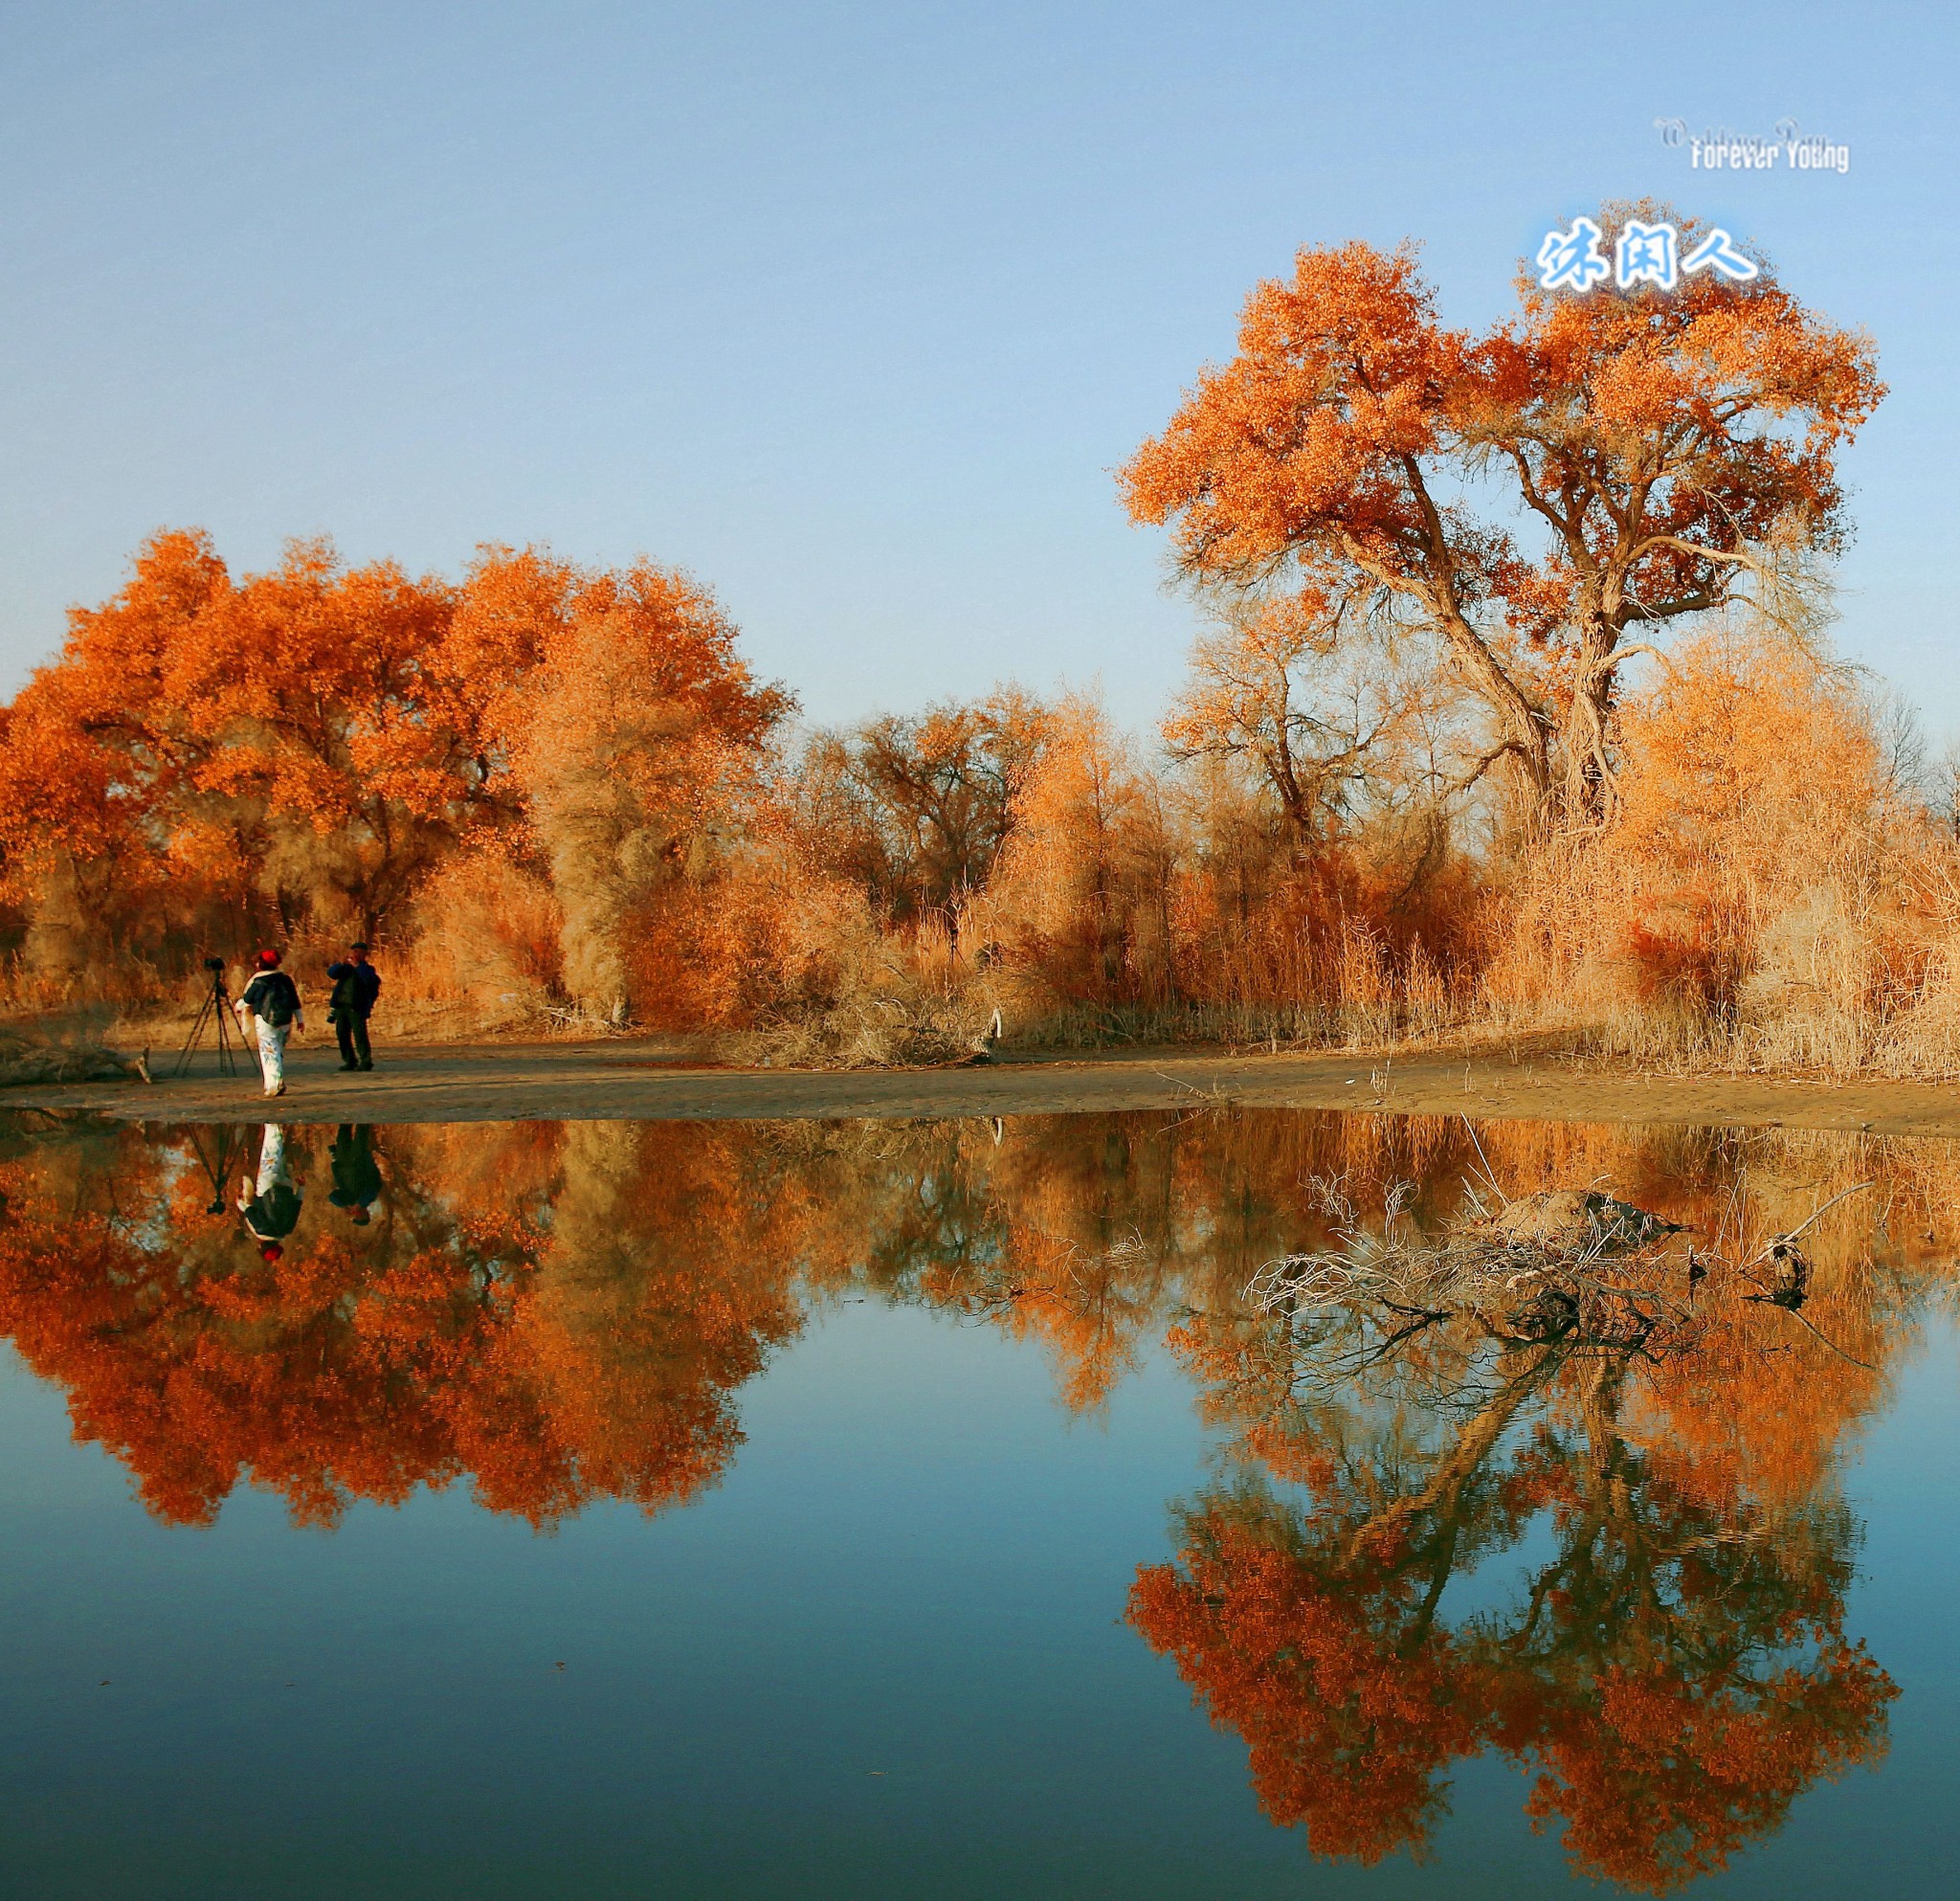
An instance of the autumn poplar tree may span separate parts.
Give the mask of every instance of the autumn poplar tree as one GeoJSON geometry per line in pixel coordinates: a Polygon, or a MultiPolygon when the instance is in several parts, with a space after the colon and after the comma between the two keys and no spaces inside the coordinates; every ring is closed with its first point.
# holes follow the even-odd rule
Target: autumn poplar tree
{"type": "Polygon", "coordinates": [[[961,899],[984,886],[1013,827],[1016,801],[1035,766],[1049,727],[1048,709],[1017,688],[1007,687],[974,703],[938,702],[917,716],[881,714],[851,729],[814,734],[801,763],[803,817],[829,865],[861,884],[882,915],[903,925],[934,913],[956,928],[961,899]]]}
{"type": "Polygon", "coordinates": [[[430,693],[430,661],[445,636],[452,599],[440,581],[412,579],[390,562],[348,571],[325,542],[291,544],[278,569],[235,583],[202,533],[167,530],[145,544],[127,586],[101,607],[74,610],[63,654],[15,702],[4,769],[18,794],[0,842],[42,937],[87,928],[155,944],[157,924],[141,922],[144,902],[167,883],[178,928],[203,927],[225,944],[319,920],[372,935],[472,826],[479,787],[466,726],[430,693]]]}
{"type": "Polygon", "coordinates": [[[690,853],[755,781],[767,739],[794,704],[782,687],[758,682],[735,650],[736,629],[710,592],[683,574],[643,561],[624,570],[589,572],[533,555],[493,551],[466,583],[463,624],[473,638],[505,661],[491,721],[565,914],[565,981],[588,1015],[623,1024],[633,1012],[626,937],[634,912],[684,872],[690,853]]]}
{"type": "Polygon", "coordinates": [[[429,693],[429,662],[441,644],[453,604],[450,589],[432,576],[414,580],[390,561],[348,570],[325,542],[295,542],[278,568],[232,590],[210,638],[189,643],[177,661],[197,731],[212,749],[196,778],[201,791],[246,802],[256,816],[262,886],[277,903],[280,924],[288,930],[311,909],[339,910],[356,932],[371,938],[468,830],[477,783],[466,735],[429,693]]]}
{"type": "Polygon", "coordinates": [[[145,902],[167,882],[183,913],[188,896],[241,904],[251,881],[235,838],[200,785],[213,749],[199,726],[184,663],[201,644],[216,638],[215,617],[231,594],[231,579],[206,535],[172,530],[153,536],[139,552],[128,584],[101,607],[72,610],[67,638],[56,661],[38,669],[7,712],[0,752],[0,888],[26,914],[28,963],[40,975],[69,982],[105,962],[103,938],[128,949],[158,944],[156,921],[138,928],[145,902]]]}
{"type": "MultiPolygon", "coordinates": [[[[1443,324],[1411,246],[1389,255],[1361,243],[1300,253],[1292,278],[1258,285],[1244,307],[1234,359],[1203,372],[1162,434],[1142,445],[1119,476],[1132,519],[1172,526],[1176,571],[1198,586],[1243,593],[1305,586],[1350,607],[1357,635],[1385,621],[1425,629],[1487,720],[1487,743],[1465,772],[1510,760],[1540,820],[1593,824],[1612,805],[1611,711],[1619,667],[1662,626],[1750,594],[1762,603],[1804,558],[1835,553],[1848,531],[1835,459],[1882,396],[1868,339],[1829,325],[1781,286],[1768,269],[1739,284],[1707,273],[1671,289],[1604,283],[1581,296],[1523,285],[1519,314],[1481,338],[1443,324]]],[[[1628,216],[1640,208],[1600,213],[1609,235],[1628,216]]],[[[1700,234],[1690,220],[1676,218],[1685,246],[1700,234]]]]}
{"type": "MultiPolygon", "coordinates": [[[[1422,1851],[1445,1807],[1442,1776],[1452,1762],[1491,1748],[1537,1771],[1527,1814],[1560,1821],[1576,1869],[1659,1894],[1724,1867],[1743,1845],[1775,1829],[1805,1787],[1882,1756],[1892,1680],[1843,1629],[1856,1526],[1828,1488],[1770,1514],[1735,1493],[1694,1486],[1629,1443],[1621,1419],[1631,1356],[1539,1344],[1490,1362],[1455,1428],[1412,1443],[1408,1409],[1369,1403],[1380,1395],[1330,1394],[1297,1446],[1269,1442],[1303,1478],[1306,1503],[1289,1507],[1256,1478],[1214,1487],[1182,1516],[1179,1560],[1139,1569],[1129,1621],[1174,1662],[1216,1724],[1245,1736],[1256,1792],[1275,1823],[1303,1826],[1316,1854],[1372,1862],[1400,1847],[1422,1851]],[[1442,1609],[1451,1578],[1521,1543],[1534,1519],[1546,1525],[1551,1556],[1535,1564],[1518,1599],[1449,1625],[1442,1609]],[[1527,1435],[1518,1428],[1540,1402],[1547,1412],[1527,1435]]],[[[1437,1379],[1438,1367],[1420,1362],[1399,1397],[1437,1379]]]]}

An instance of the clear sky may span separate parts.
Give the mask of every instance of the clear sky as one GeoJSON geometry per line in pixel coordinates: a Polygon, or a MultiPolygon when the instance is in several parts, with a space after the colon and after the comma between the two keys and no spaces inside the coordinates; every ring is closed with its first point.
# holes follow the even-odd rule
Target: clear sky
{"type": "Polygon", "coordinates": [[[479,541],[540,541],[592,563],[650,554],[710,581],[744,627],[746,651],[825,721],[984,688],[996,679],[1100,681],[1121,719],[1151,724],[1180,675],[1192,611],[1162,591],[1162,537],[1125,525],[1107,472],[1164,420],[1200,365],[1228,354],[1242,296],[1305,243],[1419,238],[1449,320],[1481,324],[1507,306],[1513,268],[1550,224],[1607,197],[1660,194],[1763,245],[1799,296],[1876,337],[1892,395],[1847,461],[1860,533],[1843,570],[1842,647],[1906,686],[1939,731],[1960,730],[1955,597],[1946,571],[1960,502],[1960,383],[1952,364],[1955,17],[1932,7],[1695,6],[811,5],[86,4],[11,0],[0,28],[0,692],[55,650],[66,604],[114,593],[134,546],[159,525],[207,526],[235,571],[268,565],[287,535],[331,533],[346,555],[457,572],[479,541]],[[1848,174],[1706,175],[1655,129],[1666,118],[1767,136],[1781,118],[1850,146],[1848,174]]]}

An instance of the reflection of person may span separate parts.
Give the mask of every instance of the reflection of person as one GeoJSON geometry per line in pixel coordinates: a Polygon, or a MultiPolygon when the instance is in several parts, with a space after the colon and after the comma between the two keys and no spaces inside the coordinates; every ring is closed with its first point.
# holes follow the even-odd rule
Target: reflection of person
{"type": "Polygon", "coordinates": [[[371,1130],[368,1125],[340,1125],[331,1152],[333,1188],[329,1197],[332,1206],[345,1209],[355,1225],[367,1225],[382,1193],[382,1177],[372,1151],[371,1130]]]}
{"type": "Polygon", "coordinates": [[[368,1021],[382,986],[379,974],[368,960],[368,945],[360,941],[349,946],[350,961],[338,961],[327,967],[327,974],[333,981],[329,1015],[337,1033],[343,1070],[371,1070],[372,1064],[368,1021]]]}
{"type": "Polygon", "coordinates": [[[283,1124],[265,1125],[256,1177],[241,1176],[238,1205],[246,1226],[258,1244],[262,1259],[275,1262],[282,1256],[282,1241],[297,1227],[303,1197],[289,1175],[286,1157],[287,1131],[283,1124]]]}
{"type": "Polygon", "coordinates": [[[254,974],[235,1008],[242,1027],[256,1032],[265,1095],[272,1096],[286,1093],[283,1067],[286,1040],[291,1029],[303,1030],[302,1005],[294,980],[279,969],[280,954],[273,949],[259,951],[254,974]]]}

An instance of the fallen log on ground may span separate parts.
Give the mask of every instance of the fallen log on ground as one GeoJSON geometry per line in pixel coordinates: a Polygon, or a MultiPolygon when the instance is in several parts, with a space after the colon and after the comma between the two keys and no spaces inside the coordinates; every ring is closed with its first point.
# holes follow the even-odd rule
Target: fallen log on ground
{"type": "Polygon", "coordinates": [[[122,1054],[101,1044],[84,1040],[37,1038],[14,1032],[0,1032],[0,1085],[6,1086],[136,1080],[151,1083],[146,1050],[135,1056],[122,1054]]]}

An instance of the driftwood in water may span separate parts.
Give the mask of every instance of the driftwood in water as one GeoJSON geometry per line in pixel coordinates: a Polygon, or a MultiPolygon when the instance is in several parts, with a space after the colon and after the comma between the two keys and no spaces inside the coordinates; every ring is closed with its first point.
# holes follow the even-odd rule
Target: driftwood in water
{"type": "Polygon", "coordinates": [[[1631,1252],[1667,1234],[1681,1231],[1678,1225],[1597,1191],[1567,1190],[1536,1194],[1506,1201],[1496,1213],[1473,1223],[1473,1231],[1509,1247],[1535,1247],[1567,1252],[1631,1252]]]}
{"type": "Polygon", "coordinates": [[[1342,1220],[1337,1248],[1283,1257],[1265,1264],[1247,1288],[1247,1300],[1257,1310],[1300,1312],[1362,1300],[1378,1300],[1396,1309],[1443,1317],[1462,1311],[1514,1316],[1522,1336],[1541,1339],[1578,1324],[1583,1294],[1627,1291],[1629,1280],[1643,1280],[1679,1227],[1651,1214],[1594,1192],[1564,1191],[1521,1197],[1489,1214],[1473,1200],[1473,1218],[1432,1237],[1402,1218],[1405,1197],[1392,1193],[1386,1219],[1378,1226],[1362,1226],[1344,1205],[1331,1209],[1342,1220]]]}
{"type": "Polygon", "coordinates": [[[1311,1346],[1322,1377],[1347,1377],[1394,1353],[1439,1323],[1467,1320],[1491,1341],[1513,1349],[1553,1343],[1654,1352],[1689,1345],[1699,1325],[1696,1294],[1713,1267],[1759,1290],[1744,1296],[1797,1312],[1809,1294],[1810,1268],[1796,1239],[1844,1196],[1835,1197],[1791,1233],[1773,1235],[1749,1258],[1725,1256],[1719,1235],[1712,1246],[1683,1245],[1682,1226],[1593,1190],[1555,1191],[1509,1199],[1494,1195],[1494,1210],[1471,1189],[1469,1215],[1438,1232],[1423,1233],[1404,1212],[1415,1190],[1407,1182],[1391,1191],[1381,1220],[1364,1222],[1335,1184],[1319,1184],[1322,1205],[1334,1221],[1336,1245],[1265,1263],[1245,1290],[1254,1311],[1284,1320],[1297,1347],[1311,1346]]]}

